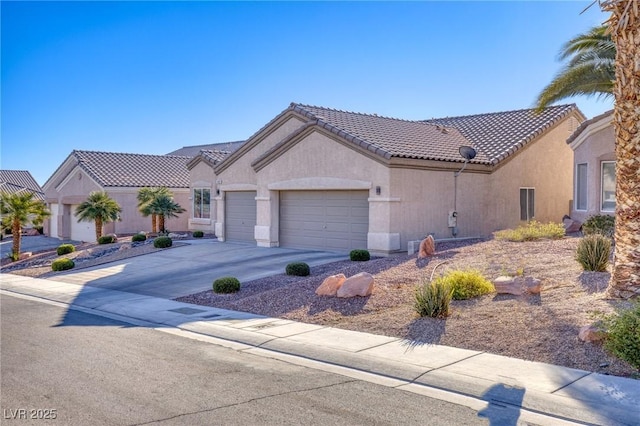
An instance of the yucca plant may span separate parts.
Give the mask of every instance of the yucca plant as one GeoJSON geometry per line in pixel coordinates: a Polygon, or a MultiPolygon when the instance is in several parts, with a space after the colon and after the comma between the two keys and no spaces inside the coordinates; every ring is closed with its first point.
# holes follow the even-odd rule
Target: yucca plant
{"type": "Polygon", "coordinates": [[[576,252],[576,259],[581,265],[585,271],[589,271],[602,272],[606,271],[608,265],[611,248],[611,239],[600,234],[592,234],[584,237],[579,241],[576,252]]]}
{"type": "Polygon", "coordinates": [[[448,316],[450,312],[450,304],[452,297],[452,289],[446,281],[440,277],[431,282],[423,278],[420,284],[416,285],[414,307],[417,313],[422,317],[427,316],[435,318],[443,318],[448,316]]]}

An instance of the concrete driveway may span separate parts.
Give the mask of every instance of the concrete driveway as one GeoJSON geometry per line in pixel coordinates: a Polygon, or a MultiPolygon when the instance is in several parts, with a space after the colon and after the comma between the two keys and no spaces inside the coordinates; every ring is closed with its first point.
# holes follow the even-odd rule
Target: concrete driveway
{"type": "Polygon", "coordinates": [[[171,299],[211,289],[214,279],[225,276],[233,276],[239,279],[242,283],[268,276],[284,273],[287,264],[293,262],[305,262],[311,266],[349,259],[348,253],[342,253],[282,248],[264,248],[249,244],[226,242],[219,242],[215,240],[188,240],[186,245],[76,271],[71,271],[55,276],[51,280],[123,291],[138,294],[171,299]]]}

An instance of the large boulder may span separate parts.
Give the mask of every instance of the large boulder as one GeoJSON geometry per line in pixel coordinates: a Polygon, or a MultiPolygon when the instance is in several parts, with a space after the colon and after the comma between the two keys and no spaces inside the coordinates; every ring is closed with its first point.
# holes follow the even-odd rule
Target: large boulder
{"type": "Polygon", "coordinates": [[[524,280],[524,284],[527,292],[531,294],[540,294],[542,289],[542,285],[541,280],[536,278],[530,277],[526,277],[524,280]]]}
{"type": "Polygon", "coordinates": [[[374,279],[372,275],[364,271],[345,280],[337,291],[337,297],[344,298],[359,296],[365,297],[372,294],[374,283],[374,279]]]}
{"type": "Polygon", "coordinates": [[[580,328],[578,336],[581,341],[586,342],[594,342],[603,340],[606,336],[606,332],[597,324],[592,324],[590,325],[584,326],[580,328]]]}
{"type": "Polygon", "coordinates": [[[576,233],[580,231],[582,227],[582,223],[567,216],[566,215],[563,219],[563,223],[565,230],[565,234],[571,234],[576,233]]]}
{"type": "Polygon", "coordinates": [[[431,256],[435,253],[435,241],[432,235],[428,235],[420,244],[418,258],[423,258],[431,256]]]}
{"type": "Polygon", "coordinates": [[[338,274],[327,277],[322,283],[315,291],[316,295],[323,296],[336,296],[338,289],[342,286],[346,279],[346,276],[343,274],[338,274]]]}

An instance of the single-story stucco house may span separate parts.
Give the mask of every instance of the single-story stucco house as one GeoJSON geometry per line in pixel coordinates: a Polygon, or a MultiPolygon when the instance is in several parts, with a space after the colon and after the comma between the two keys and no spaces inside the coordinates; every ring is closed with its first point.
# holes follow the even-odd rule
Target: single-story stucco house
{"type": "Polygon", "coordinates": [[[567,141],[574,153],[574,194],[570,217],[583,223],[590,216],[599,215],[614,215],[616,206],[615,193],[616,176],[615,167],[615,135],[612,121],[614,112],[611,110],[582,123],[567,141]]]}
{"type": "Polygon", "coordinates": [[[496,230],[512,227],[531,219],[560,222],[570,211],[570,201],[573,197],[573,151],[565,142],[585,118],[575,105],[552,106],[537,115],[530,109],[419,121],[411,121],[293,103],[231,153],[218,150],[203,150],[188,162],[189,184],[193,202],[188,228],[214,232],[220,240],[248,241],[264,247],[278,246],[340,250],[363,248],[381,254],[406,250],[408,243],[433,233],[436,238],[486,236],[496,230]],[[462,146],[473,147],[478,154],[467,162],[459,153],[462,146]]]}
{"type": "MultiPolygon", "coordinates": [[[[95,225],[90,222],[78,222],[75,216],[75,208],[85,200],[92,191],[106,191],[109,196],[119,203],[122,209],[120,221],[105,224],[104,233],[127,234],[151,231],[151,218],[142,216],[138,209],[137,195],[140,188],[166,186],[172,193],[175,201],[187,210],[190,203],[189,175],[185,165],[191,157],[168,155],[151,155],[74,150],[57,169],[43,186],[45,198],[52,215],[45,224],[45,234],[53,237],[83,241],[95,241],[95,225]]],[[[166,228],[173,232],[186,232],[189,214],[185,212],[177,218],[167,219],[166,228]]]]}

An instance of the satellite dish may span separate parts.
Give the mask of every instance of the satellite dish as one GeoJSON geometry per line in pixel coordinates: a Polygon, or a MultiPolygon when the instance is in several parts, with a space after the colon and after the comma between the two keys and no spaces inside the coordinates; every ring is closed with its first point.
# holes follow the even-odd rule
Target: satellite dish
{"type": "Polygon", "coordinates": [[[460,155],[467,161],[471,160],[475,157],[477,153],[475,149],[469,146],[460,146],[459,151],[460,155]]]}

